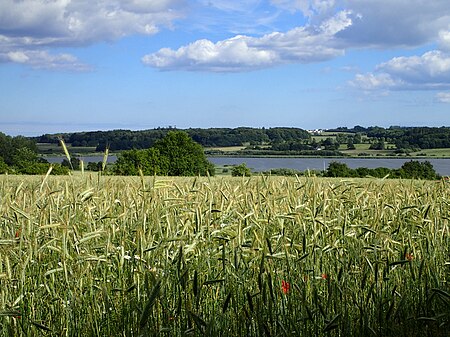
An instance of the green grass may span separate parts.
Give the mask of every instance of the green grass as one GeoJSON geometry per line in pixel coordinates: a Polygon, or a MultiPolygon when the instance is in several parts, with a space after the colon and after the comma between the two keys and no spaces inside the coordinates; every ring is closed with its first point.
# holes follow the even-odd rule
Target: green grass
{"type": "Polygon", "coordinates": [[[422,156],[441,157],[450,157],[450,148],[441,148],[439,149],[432,149],[420,150],[422,151],[412,153],[411,155],[416,156],[422,156]]]}
{"type": "MultiPolygon", "coordinates": [[[[64,153],[63,149],[59,144],[37,143],[38,152],[41,154],[58,155],[58,154],[63,155],[64,155],[64,153]]],[[[80,146],[76,147],[69,144],[67,144],[67,147],[70,152],[75,155],[78,154],[91,154],[96,153],[96,147],[84,147],[80,146]]]]}
{"type": "Polygon", "coordinates": [[[93,175],[66,177],[36,177],[0,176],[0,336],[362,336],[446,336],[450,326],[449,252],[450,185],[446,182],[400,181],[310,178],[261,177],[241,178],[222,177],[212,178],[114,177],[93,175]]]}

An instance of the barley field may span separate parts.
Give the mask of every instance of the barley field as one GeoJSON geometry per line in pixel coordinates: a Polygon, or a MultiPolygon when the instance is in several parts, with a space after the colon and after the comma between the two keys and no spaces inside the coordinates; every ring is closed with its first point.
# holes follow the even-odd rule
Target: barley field
{"type": "Polygon", "coordinates": [[[450,326],[450,184],[445,181],[426,181],[366,179],[341,180],[310,177],[290,178],[256,176],[248,178],[217,177],[211,178],[115,177],[86,174],[82,176],[51,177],[0,176],[0,336],[449,336],[450,326]]]}

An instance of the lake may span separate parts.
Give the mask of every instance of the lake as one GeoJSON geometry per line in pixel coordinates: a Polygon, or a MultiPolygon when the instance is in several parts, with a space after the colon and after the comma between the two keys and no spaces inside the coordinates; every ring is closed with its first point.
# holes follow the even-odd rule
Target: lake
{"type": "MultiPolygon", "coordinates": [[[[209,158],[209,160],[216,165],[220,166],[231,165],[237,165],[244,163],[254,171],[265,171],[277,168],[284,168],[295,169],[300,171],[311,170],[323,170],[327,168],[329,164],[334,161],[344,163],[349,167],[353,169],[360,167],[372,168],[383,167],[394,169],[400,168],[404,163],[413,159],[409,158],[336,158],[253,158],[213,157],[209,158]]],[[[450,175],[450,159],[414,159],[415,160],[423,161],[428,160],[433,166],[437,173],[441,175],[450,175]]]]}
{"type": "MultiPolygon", "coordinates": [[[[263,157],[207,157],[211,162],[217,166],[236,165],[244,163],[254,171],[259,172],[279,168],[287,168],[301,171],[310,170],[323,170],[327,168],[330,162],[336,161],[344,163],[353,169],[360,167],[372,168],[383,167],[394,169],[400,168],[406,162],[412,160],[417,160],[421,161],[428,160],[433,166],[437,173],[444,176],[450,175],[450,159],[431,159],[393,158],[285,158],[263,157]]],[[[81,158],[85,163],[92,162],[101,162],[104,156],[86,156],[81,158]]],[[[65,157],[60,156],[58,157],[46,157],[45,159],[53,163],[60,163],[65,157]]],[[[108,157],[108,163],[114,163],[118,157],[112,155],[108,157]]]]}

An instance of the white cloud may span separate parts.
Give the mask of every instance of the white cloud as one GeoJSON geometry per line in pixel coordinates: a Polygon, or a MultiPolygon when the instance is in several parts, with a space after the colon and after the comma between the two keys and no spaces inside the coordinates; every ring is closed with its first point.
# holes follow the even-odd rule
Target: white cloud
{"type": "Polygon", "coordinates": [[[354,80],[349,83],[353,86],[367,91],[372,90],[376,90],[383,89],[381,90],[391,89],[397,87],[402,84],[401,81],[393,79],[390,75],[386,73],[378,74],[369,73],[367,74],[357,74],[354,79],[354,80]]]}
{"type": "Polygon", "coordinates": [[[10,52],[6,53],[5,59],[7,59],[11,61],[11,62],[22,63],[26,63],[29,61],[29,57],[23,52],[19,51],[13,51],[15,52],[10,52]]]}
{"type": "Polygon", "coordinates": [[[343,0],[338,5],[352,10],[354,13],[359,14],[359,20],[354,20],[354,24],[350,28],[339,35],[342,40],[350,47],[393,47],[418,46],[437,41],[440,30],[449,29],[450,15],[450,2],[447,0],[407,0],[343,0]]]}
{"type": "Polygon", "coordinates": [[[78,71],[82,72],[91,70],[91,67],[79,61],[75,56],[64,53],[54,55],[50,54],[46,51],[36,50],[23,50],[21,51],[12,51],[4,53],[0,52],[0,62],[10,62],[28,65],[35,69],[42,69],[64,71],[78,71]]]}
{"type": "Polygon", "coordinates": [[[59,0],[1,0],[0,5],[0,62],[16,62],[30,65],[36,68],[66,69],[72,65],[75,71],[87,68],[68,54],[53,55],[45,49],[64,46],[81,46],[102,41],[112,41],[127,35],[136,33],[151,35],[157,33],[160,26],[170,26],[173,21],[182,16],[182,10],[183,0],[59,0]]]}
{"type": "Polygon", "coordinates": [[[182,0],[99,0],[95,1],[87,0],[24,0],[20,1],[10,0],[3,0],[0,4],[0,35],[19,38],[27,38],[38,43],[52,45],[68,44],[77,45],[106,40],[113,40],[132,33],[153,34],[157,32],[159,26],[169,26],[173,20],[181,16],[180,8],[182,0]]]}
{"type": "Polygon", "coordinates": [[[400,90],[410,89],[419,90],[437,89],[450,88],[450,55],[441,51],[435,50],[423,54],[422,56],[400,57],[394,58],[387,62],[377,65],[375,73],[358,74],[350,84],[364,90],[377,90],[381,89],[400,90]]]}
{"type": "Polygon", "coordinates": [[[282,9],[292,11],[299,11],[309,18],[311,23],[316,24],[324,20],[337,11],[344,9],[352,11],[355,15],[352,26],[338,35],[347,48],[357,47],[394,47],[417,46],[436,41],[441,30],[449,30],[450,14],[450,2],[446,0],[364,0],[270,0],[271,4],[282,9]]]}
{"type": "Polygon", "coordinates": [[[436,94],[436,98],[438,102],[445,103],[450,103],[450,92],[440,92],[436,94]]]}
{"type": "Polygon", "coordinates": [[[143,63],[163,69],[177,69],[227,71],[243,71],[292,62],[306,63],[327,60],[343,54],[345,49],[358,48],[382,48],[415,47],[433,43],[443,51],[450,51],[450,1],[444,0],[241,0],[73,0],[0,0],[0,61],[25,63],[22,53],[28,57],[30,53],[61,46],[83,46],[103,41],[113,41],[132,34],[156,35],[162,27],[171,27],[174,21],[185,17],[191,9],[187,22],[191,30],[223,33],[237,36],[216,43],[202,39],[174,50],[165,48],[143,57],[143,63]],[[299,22],[306,20],[306,25],[284,23],[297,15],[299,22]]]}
{"type": "Polygon", "coordinates": [[[269,50],[260,49],[253,47],[249,43],[249,38],[244,36],[238,36],[215,44],[208,40],[199,40],[187,46],[182,47],[175,51],[167,48],[161,50],[154,54],[147,55],[143,57],[143,62],[148,65],[163,69],[205,70],[211,71],[222,72],[242,71],[248,69],[255,69],[268,66],[277,61],[278,56],[273,52],[269,50]]]}
{"type": "Polygon", "coordinates": [[[441,50],[450,51],[450,30],[443,30],[439,32],[439,45],[441,50]]]}
{"type": "MultiPolygon", "coordinates": [[[[450,36],[448,32],[450,17],[450,2],[446,0],[435,0],[431,2],[422,0],[269,0],[270,4],[279,9],[294,12],[300,11],[309,20],[307,25],[293,28],[285,32],[272,32],[259,37],[251,37],[240,34],[232,38],[215,43],[208,40],[199,40],[174,50],[165,48],[142,58],[144,64],[166,70],[243,71],[263,68],[285,63],[303,63],[324,61],[342,55],[347,48],[372,48],[415,47],[440,40],[442,45],[450,44],[450,36]]],[[[227,0],[198,0],[222,11],[242,11],[256,6],[262,2],[257,0],[238,2],[227,0]]],[[[381,86],[381,82],[387,81],[387,77],[376,74],[367,79],[367,87],[376,80],[377,86],[381,86]]],[[[408,80],[393,76],[391,86],[401,86],[400,82],[408,80]]],[[[363,81],[361,76],[355,83],[363,81]]]]}
{"type": "Polygon", "coordinates": [[[318,27],[299,27],[284,33],[275,32],[258,38],[239,35],[232,38],[214,43],[208,40],[199,40],[176,50],[164,48],[155,53],[144,56],[142,60],[144,64],[165,70],[182,70],[228,72],[253,70],[293,62],[306,63],[322,61],[342,55],[345,51],[333,45],[334,35],[351,25],[350,12],[342,11],[318,27]]]}

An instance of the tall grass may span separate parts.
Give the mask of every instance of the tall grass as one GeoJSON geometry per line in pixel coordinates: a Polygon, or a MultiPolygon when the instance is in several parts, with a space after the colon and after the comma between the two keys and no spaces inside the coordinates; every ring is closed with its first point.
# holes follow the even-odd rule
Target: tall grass
{"type": "Polygon", "coordinates": [[[329,336],[446,336],[450,328],[450,254],[449,249],[450,187],[448,183],[436,182],[263,177],[241,178],[199,178],[111,177],[86,174],[82,176],[58,177],[34,177],[0,176],[0,336],[11,336],[329,336]]]}

